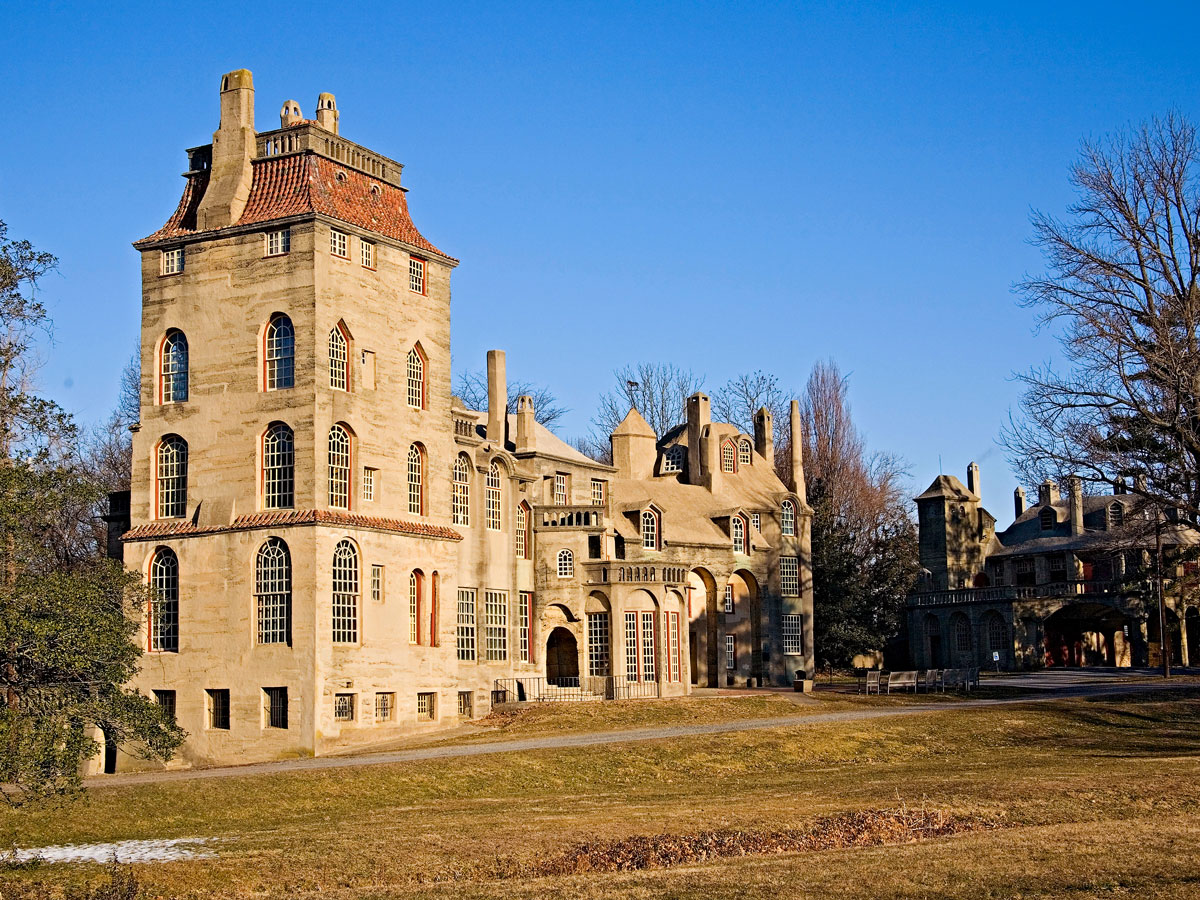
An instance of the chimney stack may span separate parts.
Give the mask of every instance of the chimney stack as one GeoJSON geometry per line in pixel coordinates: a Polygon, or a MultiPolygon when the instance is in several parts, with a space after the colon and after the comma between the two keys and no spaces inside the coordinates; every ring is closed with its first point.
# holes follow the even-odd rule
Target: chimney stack
{"type": "Polygon", "coordinates": [[[536,441],[535,436],[535,411],[532,397],[528,395],[522,395],[518,397],[516,420],[516,437],[515,444],[517,452],[534,450],[536,441]]]}
{"type": "Polygon", "coordinates": [[[280,113],[281,128],[285,128],[303,121],[303,119],[299,105],[295,100],[286,100],[282,107],[280,113]]]}
{"type": "Polygon", "coordinates": [[[755,441],[756,452],[766,460],[769,467],[774,469],[773,424],[773,418],[771,413],[765,406],[760,408],[754,419],[755,441]]]}
{"type": "Polygon", "coordinates": [[[1068,486],[1069,498],[1069,517],[1072,536],[1084,534],[1082,482],[1077,476],[1072,476],[1069,480],[1068,486]]]}
{"type": "Polygon", "coordinates": [[[251,161],[256,151],[256,133],[254,127],[254,92],[252,74],[249,70],[239,69],[224,75],[221,82],[219,127],[213,135],[211,168],[208,185],[197,209],[197,228],[203,231],[229,227],[239,220],[248,200],[252,175],[251,161]]]}
{"type": "Polygon", "coordinates": [[[791,459],[792,471],[789,486],[790,490],[799,496],[802,501],[807,502],[805,477],[803,469],[803,439],[799,401],[793,398],[790,407],[790,422],[791,459]]]}
{"type": "Polygon", "coordinates": [[[976,496],[981,498],[980,475],[980,470],[978,465],[973,460],[969,465],[967,471],[967,489],[976,496]]]}
{"type": "Polygon", "coordinates": [[[1023,487],[1017,487],[1014,491],[1014,506],[1015,518],[1020,518],[1026,510],[1026,495],[1023,487]]]}
{"type": "Polygon", "coordinates": [[[333,94],[324,92],[318,96],[316,119],[318,126],[335,134],[339,133],[339,113],[336,106],[336,101],[333,94]]]}
{"type": "Polygon", "coordinates": [[[1051,479],[1047,478],[1038,486],[1038,502],[1040,506],[1050,505],[1059,501],[1060,497],[1057,484],[1051,479]]]}
{"type": "Polygon", "coordinates": [[[689,484],[706,485],[706,479],[711,475],[706,455],[708,442],[706,436],[711,423],[711,410],[709,397],[701,391],[687,398],[688,467],[687,476],[689,484]]]}
{"type": "Polygon", "coordinates": [[[503,446],[506,437],[507,415],[507,392],[505,354],[503,350],[488,350],[487,356],[488,410],[487,439],[503,446]]]}

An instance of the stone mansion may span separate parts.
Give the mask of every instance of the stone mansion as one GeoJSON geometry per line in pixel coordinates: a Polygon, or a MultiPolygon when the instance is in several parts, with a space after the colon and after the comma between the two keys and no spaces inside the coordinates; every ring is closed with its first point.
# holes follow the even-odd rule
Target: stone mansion
{"type": "MultiPolygon", "coordinates": [[[[321,93],[312,121],[288,100],[275,130],[255,131],[252,73],[239,69],[221,78],[219,126],[210,143],[191,149],[179,206],[162,227],[142,240],[141,415],[133,440],[133,477],[126,515],[117,496],[111,515],[126,565],[141,572],[151,588],[141,635],[146,651],[134,685],[171,709],[188,736],[178,763],[201,765],[323,754],[371,745],[486,714],[494,702],[517,699],[613,699],[686,695],[693,685],[787,684],[812,672],[811,516],[801,472],[798,406],[792,403],[792,483],[775,476],[771,414],[760,411],[753,436],[712,420],[706,395],[688,397],[685,421],[659,439],[635,408],[612,433],[612,465],[590,459],[538,424],[531,399],[523,396],[509,414],[504,353],[487,354],[488,409],[468,410],[451,393],[450,280],[458,261],[424,238],[410,217],[400,163],[341,137],[335,98],[321,93]]],[[[103,765],[109,772],[143,764],[110,744],[103,765]]]]}

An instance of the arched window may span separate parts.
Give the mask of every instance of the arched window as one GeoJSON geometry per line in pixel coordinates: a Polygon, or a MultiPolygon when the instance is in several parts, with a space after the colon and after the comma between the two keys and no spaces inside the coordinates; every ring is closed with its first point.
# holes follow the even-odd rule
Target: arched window
{"type": "Polygon", "coordinates": [[[1052,506],[1047,506],[1042,508],[1039,515],[1040,519],[1040,524],[1041,530],[1053,530],[1057,524],[1057,514],[1052,506]]]}
{"type": "Polygon", "coordinates": [[[189,383],[188,343],[183,332],[177,329],[171,329],[166,333],[161,350],[161,360],[160,399],[163,404],[188,401],[189,383]]]}
{"type": "Polygon", "coordinates": [[[723,443],[721,451],[721,463],[722,471],[728,473],[735,473],[737,468],[737,459],[735,446],[732,442],[727,440],[723,443]]]}
{"type": "Polygon", "coordinates": [[[419,515],[424,515],[423,474],[423,461],[424,455],[421,447],[414,443],[409,450],[407,460],[408,509],[410,514],[419,515]]]}
{"type": "Polygon", "coordinates": [[[988,647],[989,651],[1006,651],[1006,631],[1004,623],[1000,616],[994,612],[988,615],[987,624],[988,647]]]}
{"type": "Polygon", "coordinates": [[[651,510],[646,510],[642,512],[641,523],[642,544],[644,549],[655,550],[659,550],[658,523],[658,518],[656,513],[651,510]]]}
{"type": "Polygon", "coordinates": [[[409,586],[409,613],[410,617],[409,640],[410,644],[418,644],[420,637],[420,621],[422,604],[423,584],[424,576],[420,570],[415,570],[410,573],[409,586]]]}
{"type": "Polygon", "coordinates": [[[347,391],[349,387],[349,357],[347,337],[340,324],[333,328],[329,334],[328,342],[330,387],[337,390],[347,391]]]}
{"type": "Polygon", "coordinates": [[[466,526],[470,524],[469,502],[470,496],[470,486],[469,482],[470,468],[470,461],[465,456],[458,456],[455,461],[453,471],[452,524],[466,526]]]}
{"type": "Polygon", "coordinates": [[[1110,528],[1122,526],[1124,521],[1124,511],[1123,506],[1119,501],[1115,501],[1108,507],[1108,524],[1110,528]]]}
{"type": "Polygon", "coordinates": [[[262,453],[263,479],[263,508],[268,509],[285,509],[294,507],[294,437],[292,429],[284,423],[276,422],[269,426],[263,437],[262,453]]]}
{"type": "Polygon", "coordinates": [[[497,463],[493,462],[490,466],[486,478],[485,501],[485,523],[488,530],[501,530],[501,475],[497,463]]]}
{"type": "Polygon", "coordinates": [[[662,473],[682,472],[686,448],[680,445],[672,445],[664,450],[661,468],[662,473]]]}
{"type": "Polygon", "coordinates": [[[532,542],[532,537],[529,530],[530,510],[528,505],[523,501],[517,505],[515,528],[515,542],[516,558],[521,559],[529,559],[532,542]]]}
{"type": "Polygon", "coordinates": [[[731,518],[732,545],[734,553],[746,553],[745,527],[745,523],[741,516],[736,515],[731,518]]]}
{"type": "Polygon", "coordinates": [[[156,551],[150,565],[149,574],[149,583],[151,594],[148,611],[148,646],[151,651],[177,652],[179,633],[179,566],[177,556],[171,549],[163,547],[156,551]]]}
{"type": "Polygon", "coordinates": [[[738,445],[738,461],[739,465],[750,465],[752,462],[752,448],[749,440],[741,439],[738,445]]]}
{"type": "Polygon", "coordinates": [[[561,549],[557,555],[557,573],[559,578],[566,578],[573,577],[574,571],[574,560],[572,551],[568,549],[561,549]]]}
{"type": "Polygon", "coordinates": [[[972,640],[970,623],[964,615],[960,614],[954,617],[953,627],[956,651],[960,654],[969,654],[972,649],[972,640]]]}
{"type": "Polygon", "coordinates": [[[336,643],[355,643],[358,639],[359,572],[359,562],[358,553],[353,543],[347,539],[343,539],[336,545],[333,556],[332,581],[332,640],[336,643]]]}
{"type": "Polygon", "coordinates": [[[408,352],[407,359],[407,403],[410,408],[419,409],[426,409],[425,370],[425,362],[424,357],[419,347],[415,347],[408,352]]]}
{"type": "Polygon", "coordinates": [[[269,321],[264,336],[264,388],[269,391],[294,387],[294,367],[295,335],[293,326],[289,316],[276,312],[269,321]]]}
{"type": "Polygon", "coordinates": [[[285,542],[279,538],[271,537],[259,549],[256,561],[255,590],[258,630],[258,644],[291,644],[291,574],[290,553],[285,542]]]}
{"type": "Polygon", "coordinates": [[[186,516],[187,494],[188,446],[186,441],[178,435],[167,435],[161,441],[157,449],[156,472],[157,518],[179,518],[186,516]]]}
{"type": "Polygon", "coordinates": [[[345,427],[336,423],[330,430],[328,438],[328,475],[329,483],[328,502],[331,507],[345,509],[349,508],[349,494],[351,451],[351,442],[349,433],[345,427]]]}
{"type": "Polygon", "coordinates": [[[791,500],[784,500],[781,507],[781,530],[783,535],[788,536],[794,536],[796,532],[795,529],[795,506],[791,500]]]}

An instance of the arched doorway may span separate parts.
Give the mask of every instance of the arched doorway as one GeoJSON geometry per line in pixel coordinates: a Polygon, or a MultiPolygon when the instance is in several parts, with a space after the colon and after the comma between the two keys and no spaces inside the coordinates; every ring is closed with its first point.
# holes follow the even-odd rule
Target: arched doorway
{"type": "Polygon", "coordinates": [[[716,636],[717,622],[717,585],[713,575],[704,567],[698,567],[690,572],[688,578],[688,609],[691,620],[690,635],[690,663],[692,684],[719,687],[718,649],[716,636]]]}
{"type": "Polygon", "coordinates": [[[1046,618],[1044,625],[1044,662],[1051,667],[1114,666],[1124,657],[1124,629],[1127,619],[1116,609],[1102,604],[1090,603],[1070,603],[1046,618]]]}
{"type": "Polygon", "coordinates": [[[579,665],[577,640],[572,632],[564,627],[557,627],[552,630],[547,642],[546,657],[547,682],[564,687],[573,687],[579,685],[579,665]]]}

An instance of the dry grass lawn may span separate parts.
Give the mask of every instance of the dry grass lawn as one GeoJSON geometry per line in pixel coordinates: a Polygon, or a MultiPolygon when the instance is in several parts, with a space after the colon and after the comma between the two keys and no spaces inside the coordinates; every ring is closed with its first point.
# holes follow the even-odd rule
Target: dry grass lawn
{"type": "MultiPolygon", "coordinates": [[[[259,776],[93,788],[85,801],[62,810],[0,815],[0,832],[23,847],[138,838],[214,837],[218,858],[137,866],[146,896],[351,897],[1200,897],[1200,692],[1104,701],[1075,700],[991,708],[956,708],[891,720],[803,726],[645,742],[259,776]],[[692,835],[712,830],[806,829],[821,818],[861,810],[923,806],[1000,825],[953,836],[880,847],[743,855],[675,867],[545,878],[511,877],[585,843],[652,835],[692,835]]],[[[19,896],[37,882],[67,885],[100,875],[96,865],[47,865],[0,872],[0,897],[19,896]]],[[[597,728],[618,709],[584,710],[578,705],[535,711],[526,721],[502,726],[512,736],[546,733],[558,720],[567,729],[597,728]]],[[[802,711],[788,700],[783,715],[802,711]]],[[[650,703],[632,715],[652,716],[650,703]]]]}

